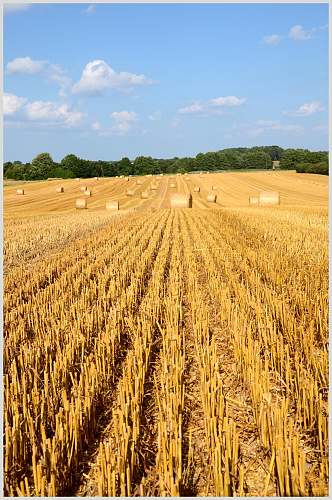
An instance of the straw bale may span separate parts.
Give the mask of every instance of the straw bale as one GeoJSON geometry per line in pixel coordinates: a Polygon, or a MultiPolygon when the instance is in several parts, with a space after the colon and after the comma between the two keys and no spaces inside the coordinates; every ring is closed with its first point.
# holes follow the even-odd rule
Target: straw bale
{"type": "Polygon", "coordinates": [[[86,196],[87,196],[91,197],[92,193],[91,190],[87,190],[82,193],[86,196]]]}
{"type": "Polygon", "coordinates": [[[207,202],[214,203],[216,203],[217,195],[213,193],[208,193],[207,198],[207,202]]]}
{"type": "Polygon", "coordinates": [[[119,201],[117,200],[107,200],[106,203],[106,210],[119,210],[119,201]]]}
{"type": "Polygon", "coordinates": [[[194,188],[194,192],[200,192],[200,187],[199,186],[195,186],[194,188]]]}
{"type": "Polygon", "coordinates": [[[192,208],[192,195],[190,194],[175,193],[170,197],[171,208],[192,208]]]}
{"type": "Polygon", "coordinates": [[[24,195],[25,194],[24,189],[17,189],[16,194],[19,195],[24,195]]]}
{"type": "Polygon", "coordinates": [[[280,195],[278,191],[261,191],[259,194],[259,205],[279,205],[280,203],[280,195]]]}
{"type": "Polygon", "coordinates": [[[59,193],[63,193],[64,191],[64,187],[62,186],[60,186],[56,188],[56,192],[59,193]]]}
{"type": "Polygon", "coordinates": [[[150,196],[149,195],[148,191],[142,191],[141,196],[142,199],[146,199],[150,196]]]}
{"type": "Polygon", "coordinates": [[[87,200],[85,199],[77,199],[76,202],[75,207],[76,205],[76,209],[86,209],[87,207],[87,200]]]}

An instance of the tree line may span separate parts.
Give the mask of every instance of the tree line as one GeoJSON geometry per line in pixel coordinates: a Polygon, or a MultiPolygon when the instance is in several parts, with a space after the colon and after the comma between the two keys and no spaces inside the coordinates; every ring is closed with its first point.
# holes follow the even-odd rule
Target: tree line
{"type": "Polygon", "coordinates": [[[137,156],[133,162],[127,156],[118,161],[88,160],[80,158],[73,154],[66,155],[59,163],[53,161],[50,153],[40,153],[29,163],[23,163],[19,161],[5,162],[3,166],[4,178],[20,180],[41,180],[54,177],[61,178],[71,178],[111,177],[121,175],[140,175],[164,173],[184,173],[198,171],[221,171],[241,169],[271,169],[274,162],[279,161],[279,169],[294,169],[299,172],[307,172],[328,175],[328,152],[324,151],[313,152],[306,149],[284,149],[278,146],[259,146],[250,148],[229,148],[214,152],[200,153],[193,157],[176,157],[169,159],[161,159],[144,156],[137,156]]]}

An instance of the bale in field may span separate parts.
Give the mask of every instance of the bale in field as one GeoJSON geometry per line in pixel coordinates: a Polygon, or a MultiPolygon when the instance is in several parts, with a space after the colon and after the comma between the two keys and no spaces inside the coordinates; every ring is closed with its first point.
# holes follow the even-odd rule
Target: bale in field
{"type": "Polygon", "coordinates": [[[141,196],[142,199],[148,199],[149,195],[148,191],[142,191],[141,196]]]}
{"type": "Polygon", "coordinates": [[[81,186],[80,189],[81,192],[83,192],[89,189],[88,188],[87,186],[81,186]]]}
{"type": "Polygon", "coordinates": [[[192,195],[190,194],[175,193],[170,197],[171,208],[192,208],[192,195]]]}
{"type": "Polygon", "coordinates": [[[60,186],[56,188],[56,192],[59,193],[63,193],[64,191],[64,187],[62,186],[60,186]]]}
{"type": "Polygon", "coordinates": [[[94,180],[99,180],[99,178],[98,177],[94,177],[94,180]]]}
{"type": "Polygon", "coordinates": [[[24,195],[25,194],[24,189],[17,189],[16,194],[19,195],[24,195]]]}
{"type": "Polygon", "coordinates": [[[159,184],[153,183],[152,183],[150,187],[151,190],[157,190],[159,186],[157,185],[159,184]]]}
{"type": "Polygon", "coordinates": [[[217,203],[216,202],[217,197],[216,194],[212,193],[208,193],[207,198],[207,202],[213,203],[217,203]]]}
{"type": "Polygon", "coordinates": [[[76,178],[76,181],[80,181],[80,178],[76,178]]]}
{"type": "Polygon", "coordinates": [[[258,205],[259,203],[259,197],[257,196],[250,196],[249,199],[249,205],[258,205]]]}
{"type": "Polygon", "coordinates": [[[170,183],[170,188],[176,188],[176,184],[174,183],[170,183]]]}
{"type": "Polygon", "coordinates": [[[189,177],[185,177],[185,180],[188,181],[191,179],[189,177]]]}
{"type": "Polygon", "coordinates": [[[76,209],[86,209],[87,207],[87,200],[85,199],[77,199],[76,202],[76,209]]]}
{"type": "Polygon", "coordinates": [[[124,179],[125,181],[129,181],[129,177],[125,177],[124,179]]]}
{"type": "Polygon", "coordinates": [[[117,200],[107,200],[106,203],[106,210],[119,210],[119,201],[117,200]]]}
{"type": "Polygon", "coordinates": [[[195,186],[194,188],[194,192],[200,192],[200,187],[199,186],[195,186]]]}
{"type": "Polygon", "coordinates": [[[263,191],[259,193],[259,205],[279,205],[280,203],[280,196],[279,192],[275,191],[263,191]]]}
{"type": "Polygon", "coordinates": [[[134,194],[134,190],[130,189],[129,188],[126,192],[126,195],[129,196],[134,196],[135,192],[134,194]]]}
{"type": "Polygon", "coordinates": [[[143,183],[144,182],[140,179],[137,180],[137,185],[142,185],[143,183]]]}
{"type": "Polygon", "coordinates": [[[92,193],[90,190],[85,190],[83,194],[86,196],[87,196],[91,197],[92,193]]]}
{"type": "Polygon", "coordinates": [[[212,186],[212,190],[217,190],[217,187],[216,186],[212,186]]]}

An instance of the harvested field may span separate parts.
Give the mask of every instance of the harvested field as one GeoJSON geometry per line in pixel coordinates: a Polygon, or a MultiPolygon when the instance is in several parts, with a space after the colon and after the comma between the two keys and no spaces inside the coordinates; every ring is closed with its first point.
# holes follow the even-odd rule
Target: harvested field
{"type": "Polygon", "coordinates": [[[328,496],[328,248],[327,177],[283,172],[262,172],[177,176],[171,181],[165,174],[146,200],[140,196],[154,183],[155,177],[129,178],[80,180],[93,192],[86,210],[75,210],[75,200],[82,196],[77,180],[61,180],[64,190],[60,197],[56,192],[59,181],[24,183],[25,196],[16,196],[19,183],[4,187],[5,218],[4,241],[4,479],[6,496],[328,496]],[[282,204],[269,207],[249,205],[249,197],[258,196],[260,191],[279,191],[282,204]],[[174,192],[192,195],[192,209],[170,209],[170,200],[174,192]],[[217,203],[205,201],[212,185],[217,186],[217,203]],[[106,200],[119,199],[120,210],[106,210],[106,200]],[[128,189],[133,190],[133,196],[125,196],[128,189]]]}

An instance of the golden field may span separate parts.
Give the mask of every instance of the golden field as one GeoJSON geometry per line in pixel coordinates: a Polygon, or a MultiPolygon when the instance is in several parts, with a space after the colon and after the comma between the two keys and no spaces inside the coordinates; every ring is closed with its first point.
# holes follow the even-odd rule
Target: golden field
{"type": "Polygon", "coordinates": [[[136,178],[61,180],[25,183],[10,183],[4,187],[4,479],[6,496],[326,496],[328,490],[328,177],[290,172],[245,172],[179,176],[159,176],[136,178]],[[248,198],[268,189],[280,192],[280,206],[258,207],[248,205],[248,198]],[[170,196],[174,192],[193,194],[193,209],[170,209],[170,196]],[[91,189],[87,210],[75,210],[75,199],[82,198],[81,185],[91,189]],[[118,199],[120,211],[106,211],[105,202],[118,199]],[[206,202],[208,191],[217,194],[217,203],[206,202]],[[20,187],[25,190],[24,196],[15,194],[20,187]],[[58,186],[64,186],[64,193],[55,192],[58,186]],[[142,191],[148,191],[148,198],[141,198],[142,191]]]}

